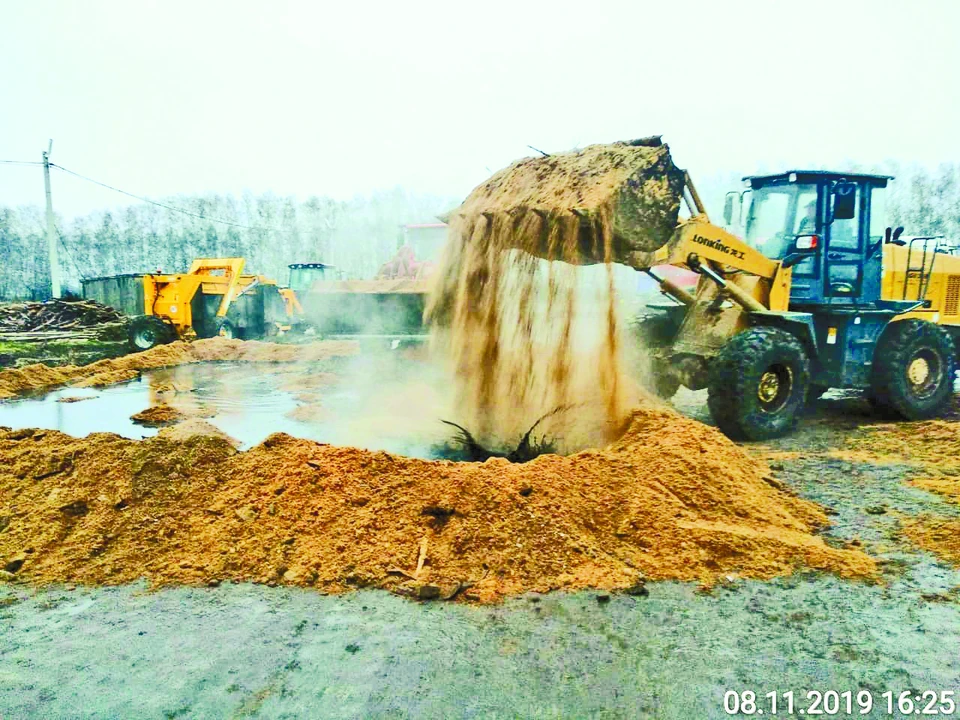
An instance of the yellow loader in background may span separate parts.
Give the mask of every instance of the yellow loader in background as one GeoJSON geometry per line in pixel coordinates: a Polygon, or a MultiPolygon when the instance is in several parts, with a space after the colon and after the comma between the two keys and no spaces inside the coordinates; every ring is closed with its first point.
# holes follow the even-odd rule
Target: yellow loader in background
{"type": "Polygon", "coordinates": [[[271,337],[302,322],[303,312],[294,290],[279,287],[275,281],[260,275],[243,274],[245,262],[242,258],[195,259],[187,273],[171,274],[137,274],[83,280],[83,296],[113,307],[130,316],[128,335],[132,349],[143,350],[178,339],[188,339],[218,336],[246,339],[271,337]]]}

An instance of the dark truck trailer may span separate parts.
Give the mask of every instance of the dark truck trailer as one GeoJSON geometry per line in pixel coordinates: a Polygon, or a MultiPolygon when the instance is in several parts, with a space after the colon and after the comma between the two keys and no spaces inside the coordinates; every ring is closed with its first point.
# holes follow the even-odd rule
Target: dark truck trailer
{"type": "Polygon", "coordinates": [[[119,275],[81,280],[83,297],[113,308],[127,316],[145,315],[143,274],[123,274],[119,275]]]}

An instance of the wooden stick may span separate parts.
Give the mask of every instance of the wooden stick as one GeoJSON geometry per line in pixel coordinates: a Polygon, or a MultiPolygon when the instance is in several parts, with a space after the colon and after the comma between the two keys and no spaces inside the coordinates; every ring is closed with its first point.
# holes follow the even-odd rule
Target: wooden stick
{"type": "Polygon", "coordinates": [[[424,535],[420,542],[419,553],[415,576],[418,576],[422,570],[427,554],[428,542],[428,536],[424,535]]]}

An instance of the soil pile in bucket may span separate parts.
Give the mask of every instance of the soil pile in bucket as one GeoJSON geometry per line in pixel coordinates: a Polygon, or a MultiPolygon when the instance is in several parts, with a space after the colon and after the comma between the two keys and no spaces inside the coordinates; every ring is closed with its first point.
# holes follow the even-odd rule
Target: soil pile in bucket
{"type": "Polygon", "coordinates": [[[624,359],[624,323],[620,317],[613,262],[647,266],[655,251],[674,236],[684,178],[658,139],[594,146],[579,151],[518,161],[476,188],[450,218],[449,239],[425,313],[431,324],[435,348],[450,362],[461,416],[452,419],[472,434],[483,447],[510,448],[539,419],[562,407],[542,430],[559,438],[558,450],[566,452],[607,442],[619,434],[639,395],[624,359]],[[585,271],[583,265],[602,265],[585,271]]]}
{"type": "Polygon", "coordinates": [[[635,411],[617,444],[568,456],[543,455],[523,465],[496,458],[483,463],[426,461],[348,447],[334,447],[277,433],[249,451],[238,452],[231,440],[200,420],[188,420],[141,442],[102,433],[80,440],[52,431],[25,430],[0,432],[0,560],[8,578],[38,583],[122,583],[144,577],[153,584],[208,584],[228,580],[312,586],[329,593],[371,586],[424,598],[453,597],[485,602],[528,591],[587,588],[626,589],[645,579],[693,580],[708,584],[728,575],[761,578],[789,574],[799,567],[819,568],[846,577],[870,577],[876,572],[874,561],[859,550],[831,547],[813,533],[828,521],[820,507],[784,492],[766,469],[717,431],[667,410],[635,411]]]}
{"type": "Polygon", "coordinates": [[[30,393],[47,391],[60,386],[83,387],[100,387],[136,379],[142,371],[193,363],[213,361],[246,362],[310,362],[338,356],[353,355],[358,352],[357,342],[327,341],[298,345],[211,338],[188,343],[179,342],[158,346],[146,351],[117,358],[108,359],[82,366],[51,367],[40,364],[0,371],[0,400],[30,393]]]}

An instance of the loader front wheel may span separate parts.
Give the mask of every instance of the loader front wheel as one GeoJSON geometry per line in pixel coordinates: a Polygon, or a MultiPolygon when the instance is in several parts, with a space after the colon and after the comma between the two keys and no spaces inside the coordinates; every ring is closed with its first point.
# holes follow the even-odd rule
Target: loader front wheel
{"type": "Polygon", "coordinates": [[[717,426],[732,439],[763,440],[784,435],[792,429],[805,403],[810,383],[810,369],[807,354],[801,342],[789,333],[775,328],[761,327],[746,330],[731,338],[711,363],[708,387],[708,407],[717,426]]]}
{"type": "Polygon", "coordinates": [[[156,316],[145,316],[134,317],[130,322],[128,328],[128,338],[131,348],[138,352],[148,350],[157,345],[168,343],[175,339],[176,334],[172,327],[156,316]]]}
{"type": "Polygon", "coordinates": [[[945,330],[930,322],[915,318],[891,323],[883,333],[875,350],[870,394],[878,406],[908,420],[923,420],[940,414],[945,410],[953,395],[953,386],[957,365],[953,340],[945,330]]]}

